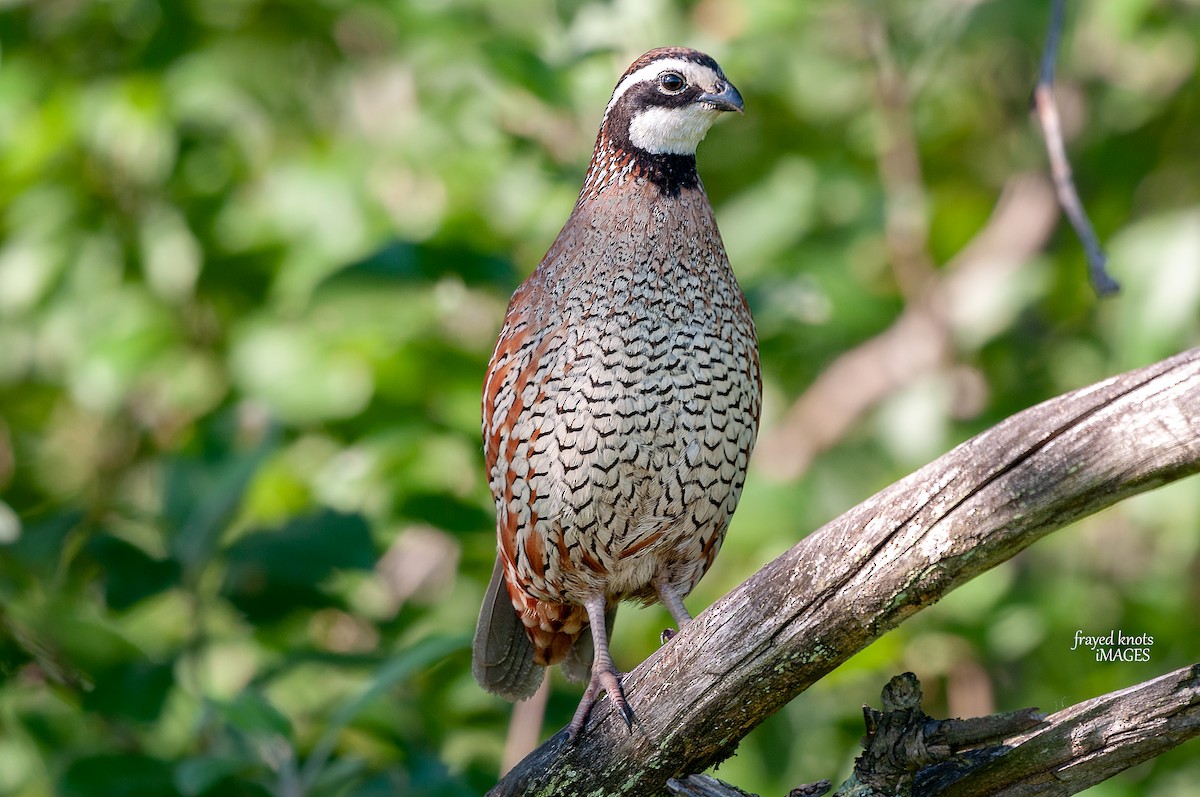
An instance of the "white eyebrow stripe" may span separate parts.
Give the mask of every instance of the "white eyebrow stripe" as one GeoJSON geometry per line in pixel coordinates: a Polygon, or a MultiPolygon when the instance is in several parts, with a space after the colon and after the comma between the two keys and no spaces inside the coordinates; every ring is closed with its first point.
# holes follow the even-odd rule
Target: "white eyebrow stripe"
{"type": "Polygon", "coordinates": [[[609,113],[623,94],[638,83],[649,80],[667,71],[675,71],[685,76],[690,83],[702,85],[706,90],[715,90],[717,77],[716,73],[709,67],[689,61],[673,58],[667,58],[655,61],[633,72],[618,84],[606,109],[605,116],[609,113]]]}

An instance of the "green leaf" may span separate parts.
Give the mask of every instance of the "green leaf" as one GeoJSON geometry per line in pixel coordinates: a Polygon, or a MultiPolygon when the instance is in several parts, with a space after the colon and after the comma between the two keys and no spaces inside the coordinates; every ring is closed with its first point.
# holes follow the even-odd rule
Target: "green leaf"
{"type": "Polygon", "coordinates": [[[421,520],[429,524],[448,531],[458,533],[476,533],[481,529],[486,529],[494,523],[492,512],[481,509],[478,505],[447,492],[421,492],[408,494],[398,505],[398,513],[408,517],[421,520]]]}
{"type": "Polygon", "coordinates": [[[379,669],[371,682],[361,693],[344,704],[333,714],[321,736],[313,746],[301,772],[302,782],[313,784],[321,774],[343,728],[350,724],[364,708],[380,699],[385,692],[425,668],[453,653],[467,648],[471,642],[467,636],[438,636],[427,638],[402,651],[379,669]]]}
{"type": "Polygon", "coordinates": [[[232,701],[213,701],[212,704],[220,716],[233,728],[242,734],[251,737],[264,737],[279,736],[291,742],[293,738],[293,728],[288,718],[272,705],[264,695],[254,690],[245,690],[232,701]]]}
{"type": "Polygon", "coordinates": [[[68,766],[59,783],[59,796],[64,797],[173,797],[179,793],[174,787],[170,765],[160,759],[134,754],[104,754],[77,759],[68,766]]]}
{"type": "Polygon", "coordinates": [[[367,763],[361,759],[353,757],[344,757],[331,760],[328,765],[323,768],[314,782],[310,786],[309,793],[311,797],[344,797],[347,788],[358,781],[367,770],[367,763]]]}
{"type": "Polygon", "coordinates": [[[177,789],[186,797],[195,797],[207,791],[228,777],[237,773],[251,771],[262,766],[260,762],[249,759],[229,757],[197,757],[180,762],[176,767],[174,773],[174,782],[177,789]]]}
{"type": "Polygon", "coordinates": [[[8,569],[3,563],[5,559],[10,558],[40,579],[46,581],[50,580],[59,569],[63,556],[72,549],[67,543],[67,538],[82,522],[84,515],[80,510],[70,509],[26,520],[19,537],[12,543],[0,546],[0,573],[8,569]]]}
{"type": "Polygon", "coordinates": [[[107,604],[114,609],[121,610],[129,608],[141,600],[175,586],[179,583],[182,571],[177,561],[154,558],[138,547],[120,538],[107,534],[100,534],[88,541],[87,549],[103,568],[107,604]]]}
{"type": "Polygon", "coordinates": [[[84,694],[83,709],[108,716],[125,718],[137,722],[151,722],[157,719],[161,713],[163,705],[174,683],[174,663],[153,663],[145,661],[130,661],[94,672],[93,689],[84,694]]]}
{"type": "Polygon", "coordinates": [[[511,290],[516,282],[516,270],[510,260],[457,245],[416,244],[399,240],[393,240],[362,260],[347,266],[331,274],[317,287],[322,290],[361,285],[419,282],[434,282],[450,273],[470,285],[492,286],[511,290]]]}
{"type": "Polygon", "coordinates": [[[250,449],[239,449],[232,439],[233,433],[220,428],[233,422],[224,418],[206,441],[205,449],[199,456],[175,458],[169,461],[166,470],[163,514],[172,554],[186,569],[195,570],[210,558],[220,537],[237,510],[251,480],[268,455],[275,449],[277,436],[273,429],[250,449]]]}
{"type": "Polygon", "coordinates": [[[320,591],[320,584],[338,569],[370,569],[375,563],[375,550],[366,521],[361,516],[327,511],[295,519],[276,530],[252,532],[237,540],[225,553],[228,568],[221,593],[250,617],[260,621],[281,617],[298,607],[327,605],[330,601],[320,591]]]}

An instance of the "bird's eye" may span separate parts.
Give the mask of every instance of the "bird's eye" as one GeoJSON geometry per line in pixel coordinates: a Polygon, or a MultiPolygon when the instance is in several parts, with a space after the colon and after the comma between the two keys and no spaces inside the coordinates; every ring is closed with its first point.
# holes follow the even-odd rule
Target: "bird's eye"
{"type": "Polygon", "coordinates": [[[676,93],[683,90],[686,86],[686,81],[680,74],[673,72],[665,72],[659,78],[659,83],[662,89],[671,93],[676,93]]]}

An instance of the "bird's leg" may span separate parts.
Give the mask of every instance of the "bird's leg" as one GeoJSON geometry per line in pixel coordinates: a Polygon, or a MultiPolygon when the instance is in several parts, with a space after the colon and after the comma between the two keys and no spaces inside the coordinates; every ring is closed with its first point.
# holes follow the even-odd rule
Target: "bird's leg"
{"type": "Polygon", "coordinates": [[[625,697],[620,681],[621,673],[616,670],[609,651],[605,615],[606,603],[603,595],[594,595],[583,602],[588,613],[593,643],[594,655],[589,683],[568,728],[568,740],[573,741],[585,724],[589,711],[597,700],[601,691],[605,692],[617,708],[630,730],[637,720],[625,697]]]}
{"type": "MultiPolygon", "coordinates": [[[[675,621],[679,630],[691,621],[692,617],[683,602],[682,597],[677,589],[670,584],[666,577],[660,574],[654,579],[654,586],[661,602],[668,610],[675,621]]],[[[664,630],[660,636],[660,641],[664,644],[678,632],[669,628],[664,630]]]]}

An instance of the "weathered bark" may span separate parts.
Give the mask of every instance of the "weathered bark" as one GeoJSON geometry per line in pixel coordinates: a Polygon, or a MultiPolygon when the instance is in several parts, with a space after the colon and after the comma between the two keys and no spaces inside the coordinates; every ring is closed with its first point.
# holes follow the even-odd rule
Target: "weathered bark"
{"type": "Polygon", "coordinates": [[[918,778],[933,770],[939,772],[943,784],[964,776],[972,766],[991,759],[1007,750],[1006,739],[1041,725],[1046,716],[1033,709],[975,718],[936,720],[925,714],[921,707],[921,687],[915,675],[910,672],[892,678],[882,693],[883,712],[864,706],[864,717],[867,733],[864,739],[864,752],[856,760],[852,777],[840,786],[833,797],[910,797],[918,792],[913,788],[918,778]]]}
{"type": "Polygon", "coordinates": [[[707,775],[700,774],[689,776],[681,780],[672,779],[668,781],[667,786],[668,793],[674,797],[758,797],[707,775]]]}
{"type": "Polygon", "coordinates": [[[864,752],[855,762],[854,775],[841,786],[833,797],[1030,797],[1034,795],[1064,796],[1074,794],[1200,734],[1200,664],[1193,664],[1144,683],[1083,702],[1048,716],[1029,710],[964,720],[933,720],[920,710],[920,685],[910,672],[892,679],[883,692],[884,711],[865,709],[868,730],[864,752]]]}
{"type": "MultiPolygon", "coordinates": [[[[1032,709],[976,718],[935,720],[920,712],[920,689],[911,672],[893,679],[884,690],[884,712],[864,707],[867,729],[864,754],[856,761],[853,774],[832,797],[1022,797],[1072,795],[1200,734],[1200,664],[1193,664],[1142,684],[1088,700],[1047,717],[1032,709]],[[895,700],[897,686],[917,688],[908,693],[912,700],[895,700]]],[[[707,775],[693,775],[667,781],[668,793],[678,797],[757,797],[707,775]]],[[[829,790],[828,780],[794,789],[788,797],[820,796],[829,790]]]]}
{"type": "Polygon", "coordinates": [[[702,771],[732,754],[740,738],[802,691],[901,621],[1051,532],[1129,496],[1200,471],[1200,348],[1037,405],[995,426],[817,530],[716,603],[624,679],[625,691],[642,724],[629,733],[606,700],[597,705],[575,744],[569,747],[562,732],[531,754],[494,789],[492,794],[569,795],[662,794],[668,778],[702,771]]]}
{"type": "Polygon", "coordinates": [[[913,794],[919,797],[1060,797],[1078,792],[1168,750],[1200,734],[1200,664],[1194,664],[1141,684],[1089,700],[1047,717],[1041,729],[1009,742],[1013,748],[967,774],[943,781],[933,778],[913,794]]]}
{"type": "MultiPolygon", "coordinates": [[[[668,793],[674,797],[757,797],[711,776],[697,773],[681,779],[672,779],[667,782],[668,793]]],[[[823,780],[813,784],[806,784],[790,790],[787,797],[822,797],[830,791],[831,785],[829,781],[823,780]]]]}

